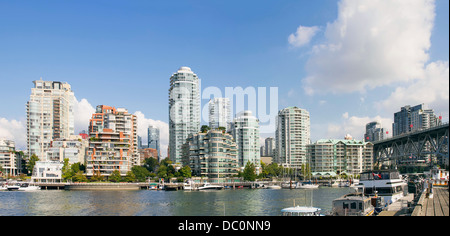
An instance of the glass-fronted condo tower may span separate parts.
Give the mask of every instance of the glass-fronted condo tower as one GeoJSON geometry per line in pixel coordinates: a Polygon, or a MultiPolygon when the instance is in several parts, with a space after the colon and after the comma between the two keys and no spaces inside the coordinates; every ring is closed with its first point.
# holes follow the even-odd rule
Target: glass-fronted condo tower
{"type": "Polygon", "coordinates": [[[148,148],[156,149],[157,151],[158,157],[158,161],[160,157],[160,132],[159,128],[155,127],[156,126],[149,125],[148,130],[148,148]]]}
{"type": "Polygon", "coordinates": [[[209,101],[209,125],[211,129],[215,129],[220,127],[224,127],[228,130],[230,128],[229,125],[230,121],[231,123],[230,102],[229,98],[214,98],[209,101]]]}
{"type": "Polygon", "coordinates": [[[73,108],[74,102],[74,95],[69,84],[55,81],[43,81],[42,78],[39,80],[33,81],[35,87],[31,89],[30,101],[28,101],[26,106],[27,110],[27,147],[29,155],[36,154],[40,160],[45,160],[46,156],[46,152],[50,146],[51,141],[55,139],[60,139],[69,138],[69,136],[74,134],[74,112],[73,108]]]}
{"type": "Polygon", "coordinates": [[[200,128],[200,104],[199,83],[199,79],[196,74],[193,73],[189,67],[181,67],[177,72],[172,75],[170,79],[169,98],[169,155],[171,160],[174,164],[178,163],[182,163],[182,147],[189,135],[199,132],[200,128]]]}
{"type": "Polygon", "coordinates": [[[240,166],[242,170],[246,165],[248,161],[254,164],[256,168],[257,174],[259,174],[260,162],[260,145],[259,120],[254,116],[253,116],[251,111],[244,111],[237,114],[231,125],[231,132],[235,141],[237,146],[238,156],[238,161],[240,166]]]}

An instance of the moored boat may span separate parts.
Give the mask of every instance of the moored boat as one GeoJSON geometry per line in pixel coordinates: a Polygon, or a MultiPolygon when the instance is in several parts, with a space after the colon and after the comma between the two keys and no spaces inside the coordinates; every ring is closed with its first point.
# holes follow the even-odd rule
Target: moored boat
{"type": "Polygon", "coordinates": [[[220,185],[215,185],[208,183],[206,183],[202,186],[198,187],[198,190],[222,190],[224,187],[220,185]]]}
{"type": "Polygon", "coordinates": [[[321,209],[316,207],[304,206],[294,206],[296,207],[291,207],[282,209],[281,212],[283,216],[322,216],[324,215],[320,213],[321,209]]]}
{"type": "Polygon", "coordinates": [[[371,198],[366,196],[362,193],[358,192],[347,194],[339,198],[335,199],[332,203],[332,216],[371,216],[374,212],[374,207],[371,203],[371,198]]]}
{"type": "Polygon", "coordinates": [[[399,172],[396,170],[375,170],[371,171],[367,171],[360,174],[359,184],[354,187],[359,191],[363,193],[368,196],[373,196],[377,194],[378,196],[383,197],[384,201],[389,204],[393,203],[407,194],[407,184],[400,176],[399,172]]]}

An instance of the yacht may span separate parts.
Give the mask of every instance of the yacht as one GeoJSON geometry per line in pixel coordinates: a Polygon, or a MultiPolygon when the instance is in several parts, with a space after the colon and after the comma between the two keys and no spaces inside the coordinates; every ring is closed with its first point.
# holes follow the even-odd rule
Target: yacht
{"type": "Polygon", "coordinates": [[[396,170],[375,170],[371,171],[367,171],[360,174],[359,184],[354,187],[357,191],[362,192],[366,195],[371,196],[378,194],[378,196],[383,197],[385,202],[389,204],[393,203],[407,194],[407,184],[400,176],[399,172],[396,170]]]}
{"type": "Polygon", "coordinates": [[[18,183],[10,185],[9,185],[6,187],[8,191],[33,191],[40,190],[40,186],[30,185],[31,184],[26,182],[24,183],[18,183]]]}
{"type": "Polygon", "coordinates": [[[297,186],[297,188],[304,189],[314,189],[319,188],[319,185],[318,184],[314,184],[310,181],[308,182],[302,183],[297,186]]]}
{"type": "Polygon", "coordinates": [[[222,190],[224,187],[220,185],[214,185],[207,183],[206,182],[203,186],[199,187],[198,186],[198,190],[222,190]]]}

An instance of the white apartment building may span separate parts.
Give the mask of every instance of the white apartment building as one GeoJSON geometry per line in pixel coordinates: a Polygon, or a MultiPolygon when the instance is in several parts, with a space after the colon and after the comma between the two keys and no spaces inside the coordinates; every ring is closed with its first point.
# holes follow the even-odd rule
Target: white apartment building
{"type": "Polygon", "coordinates": [[[57,139],[52,142],[51,146],[47,152],[47,161],[57,161],[64,162],[64,159],[68,159],[70,164],[78,163],[85,164],[85,158],[89,144],[88,140],[82,139],[81,135],[71,135],[69,139],[57,139]]]}
{"type": "Polygon", "coordinates": [[[311,165],[311,170],[316,177],[320,175],[325,176],[336,176],[334,175],[345,173],[349,175],[357,175],[364,171],[368,171],[372,169],[373,157],[373,143],[352,139],[349,135],[344,139],[322,139],[313,144],[307,145],[307,155],[311,165]]]}
{"type": "Polygon", "coordinates": [[[237,114],[231,125],[231,132],[237,146],[238,156],[238,162],[242,170],[249,161],[254,164],[256,168],[257,174],[259,174],[261,156],[260,158],[260,145],[259,120],[254,116],[253,116],[251,111],[244,111],[237,114]]]}
{"type": "Polygon", "coordinates": [[[15,142],[10,140],[0,139],[0,165],[3,170],[2,173],[4,175],[8,175],[13,176],[18,175],[19,169],[18,171],[17,161],[18,163],[17,157],[15,153],[15,142]]]}
{"type": "Polygon", "coordinates": [[[190,67],[181,67],[177,72],[172,75],[170,79],[169,98],[169,155],[171,160],[174,164],[178,164],[182,163],[182,147],[189,135],[197,133],[200,131],[200,116],[201,118],[200,105],[199,80],[197,75],[191,71],[190,67]]]}
{"type": "Polygon", "coordinates": [[[35,165],[32,173],[31,180],[34,183],[58,183],[62,182],[62,173],[63,163],[59,161],[37,161],[35,165]]]}
{"type": "Polygon", "coordinates": [[[288,107],[279,111],[277,118],[277,124],[275,136],[275,147],[274,162],[290,168],[301,169],[303,164],[307,164],[306,155],[306,145],[310,143],[310,116],[308,111],[295,107],[288,107]]]}
{"type": "Polygon", "coordinates": [[[35,87],[31,89],[30,99],[27,103],[27,142],[28,154],[30,155],[36,154],[40,160],[44,160],[46,152],[50,146],[51,140],[62,138],[69,138],[69,136],[74,134],[74,112],[73,108],[74,102],[74,95],[69,84],[55,81],[43,81],[42,78],[39,80],[33,81],[35,87]]]}
{"type": "Polygon", "coordinates": [[[215,129],[220,127],[224,127],[228,130],[230,125],[231,119],[230,102],[229,98],[214,98],[209,101],[209,126],[211,129],[215,129]]]}

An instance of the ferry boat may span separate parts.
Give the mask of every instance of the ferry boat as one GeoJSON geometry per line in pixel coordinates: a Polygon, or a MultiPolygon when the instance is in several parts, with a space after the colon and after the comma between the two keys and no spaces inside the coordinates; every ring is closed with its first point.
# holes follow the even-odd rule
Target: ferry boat
{"type": "Polygon", "coordinates": [[[371,196],[378,194],[379,196],[384,198],[384,200],[387,204],[391,204],[395,202],[402,197],[407,195],[407,184],[401,177],[397,170],[374,170],[372,171],[367,171],[360,174],[359,184],[354,187],[358,190],[356,191],[362,192],[366,195],[371,196]]]}

